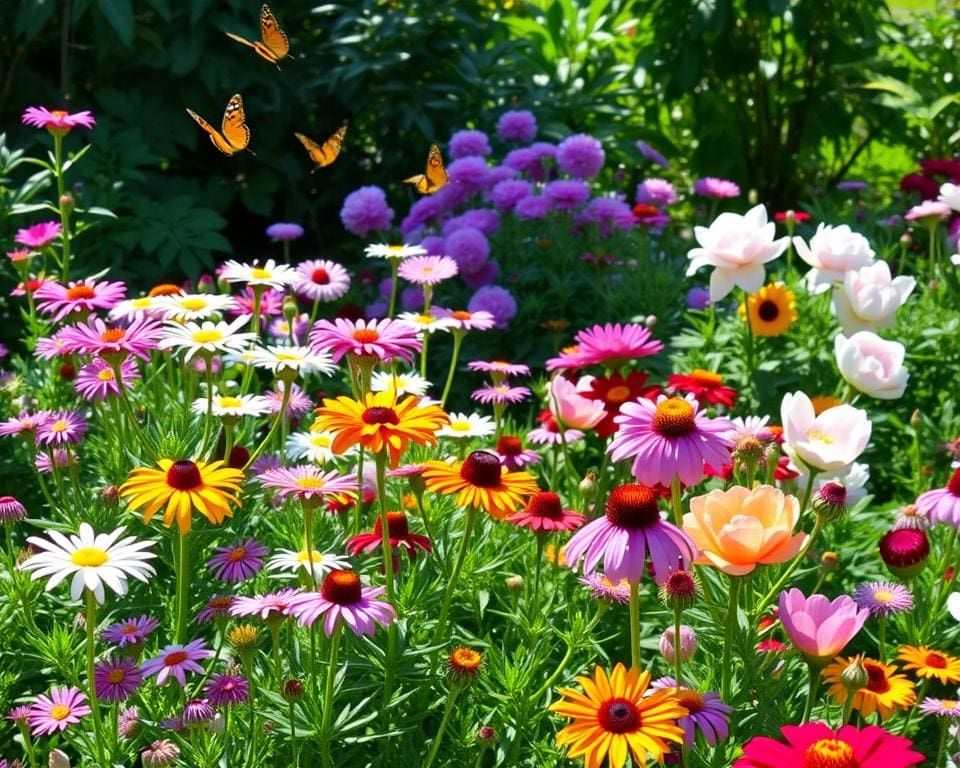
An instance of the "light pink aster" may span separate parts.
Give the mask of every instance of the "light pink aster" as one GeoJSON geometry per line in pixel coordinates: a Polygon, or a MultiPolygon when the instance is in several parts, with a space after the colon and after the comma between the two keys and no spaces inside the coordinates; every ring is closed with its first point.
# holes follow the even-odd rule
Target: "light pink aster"
{"type": "Polygon", "coordinates": [[[120,368],[121,378],[118,382],[113,367],[105,360],[101,358],[94,358],[92,362],[80,368],[74,381],[74,386],[78,394],[88,401],[101,401],[110,396],[119,396],[121,387],[128,387],[131,382],[141,377],[135,362],[129,358],[122,361],[120,368]]]}
{"type": "Polygon", "coordinates": [[[302,593],[295,600],[291,611],[303,626],[310,627],[319,617],[324,616],[324,631],[328,638],[342,621],[357,635],[374,635],[377,623],[385,627],[396,618],[395,610],[390,604],[376,599],[386,591],[384,587],[363,587],[358,576],[350,570],[332,570],[326,575],[319,591],[302,593]]]}
{"type": "Polygon", "coordinates": [[[634,458],[632,473],[639,482],[649,485],[661,484],[669,486],[676,475],[687,486],[698,484],[704,475],[704,464],[714,467],[723,467],[730,463],[730,450],[733,446],[730,434],[734,427],[729,420],[721,418],[708,418],[700,408],[694,396],[688,394],[685,398],[660,396],[656,403],[646,399],[623,404],[614,420],[620,427],[607,449],[614,462],[627,458],[634,458]]]}
{"type": "Polygon", "coordinates": [[[158,321],[141,316],[132,321],[127,327],[109,326],[99,317],[92,317],[84,324],[76,324],[63,329],[58,334],[64,352],[71,353],[96,354],[111,360],[133,355],[146,361],[150,360],[150,350],[157,348],[157,342],[163,333],[162,326],[158,321]]]}
{"type": "Polygon", "coordinates": [[[326,472],[314,465],[299,465],[292,467],[267,470],[258,477],[259,482],[266,488],[276,488],[276,496],[280,498],[291,496],[301,501],[323,498],[330,495],[355,495],[358,489],[356,476],[343,476],[334,470],[326,472]]]}
{"type": "Polygon", "coordinates": [[[75,127],[93,128],[96,122],[95,118],[90,110],[85,110],[75,113],[69,113],[64,110],[50,110],[45,107],[27,107],[22,116],[22,124],[64,133],[75,127]]]}
{"type": "Polygon", "coordinates": [[[260,596],[248,597],[240,596],[235,598],[230,610],[231,616],[245,616],[256,615],[265,620],[270,618],[283,617],[290,615],[295,615],[293,608],[300,593],[300,589],[286,588],[279,591],[260,596]]]}
{"type": "Polygon", "coordinates": [[[30,435],[34,433],[43,419],[45,418],[45,413],[32,414],[27,412],[22,412],[17,416],[0,423],[0,436],[8,436],[12,435],[17,436],[30,435]]]}
{"type": "Polygon", "coordinates": [[[398,266],[398,274],[401,278],[418,285],[435,285],[458,274],[458,267],[456,261],[447,256],[433,255],[419,255],[406,259],[398,266]]]}
{"type": "Polygon", "coordinates": [[[576,356],[587,365],[603,364],[610,368],[616,369],[621,367],[628,361],[657,354],[665,347],[660,341],[651,338],[651,332],[646,326],[638,324],[608,324],[596,325],[578,332],[575,337],[577,348],[576,356]]]}
{"type": "Polygon", "coordinates": [[[61,410],[45,414],[38,427],[35,440],[37,445],[48,446],[59,446],[79,443],[88,429],[88,423],[80,414],[74,411],[61,410]]]}
{"type": "Polygon", "coordinates": [[[41,248],[53,242],[62,232],[62,225],[58,222],[50,221],[35,224],[29,227],[17,230],[15,237],[15,242],[31,248],[41,248]]]}
{"type": "Polygon", "coordinates": [[[485,404],[493,404],[498,405],[519,403],[527,399],[531,393],[529,388],[521,386],[511,386],[505,383],[487,384],[471,393],[470,398],[485,404]]]}
{"type": "MultiPolygon", "coordinates": [[[[302,416],[312,409],[313,403],[298,385],[294,383],[290,387],[290,396],[287,404],[286,415],[292,419],[302,416]]],[[[282,406],[284,391],[287,385],[283,380],[276,382],[276,390],[271,390],[263,393],[269,402],[269,412],[274,414],[278,412],[282,406]]]]}
{"type": "Polygon", "coordinates": [[[562,349],[558,356],[550,358],[546,361],[546,368],[547,372],[564,371],[572,372],[578,370],[589,364],[587,356],[581,354],[579,345],[572,345],[562,349]]]}
{"type": "Polygon", "coordinates": [[[156,682],[158,686],[164,685],[171,676],[183,687],[186,687],[186,672],[203,674],[204,670],[197,662],[214,656],[214,652],[206,648],[205,640],[199,639],[184,645],[168,645],[163,648],[159,655],[147,661],[142,665],[141,670],[144,678],[157,674],[156,682]]]}
{"type": "Polygon", "coordinates": [[[419,333],[411,326],[388,319],[350,320],[343,318],[337,318],[333,321],[321,320],[317,322],[310,336],[311,343],[320,350],[331,352],[334,363],[338,362],[344,355],[348,354],[365,357],[375,357],[381,362],[391,362],[396,358],[412,362],[414,352],[418,352],[423,348],[419,333]]]}
{"type": "Polygon", "coordinates": [[[340,298],[348,292],[351,284],[351,279],[347,270],[341,265],[333,261],[319,259],[304,261],[297,266],[293,287],[296,292],[316,301],[330,302],[340,298]]]}
{"type": "Polygon", "coordinates": [[[69,354],[68,350],[65,348],[67,344],[63,334],[66,329],[62,328],[51,336],[38,339],[34,350],[34,354],[38,359],[45,360],[49,360],[59,356],[69,354]]]}
{"type": "Polygon", "coordinates": [[[64,731],[68,726],[79,722],[81,718],[91,713],[91,709],[87,704],[87,697],[76,687],[53,687],[49,696],[41,694],[30,708],[27,719],[33,737],[49,735],[64,731]]]}
{"type": "Polygon", "coordinates": [[[456,321],[456,325],[451,327],[454,331],[459,330],[465,331],[472,330],[477,330],[484,331],[489,330],[495,326],[496,320],[492,313],[482,310],[471,311],[465,310],[454,310],[437,307],[433,310],[437,316],[447,318],[456,321]]]}
{"type": "Polygon", "coordinates": [[[58,321],[75,311],[91,312],[100,309],[111,309],[125,297],[126,287],[122,282],[98,281],[88,278],[82,281],[72,281],[66,286],[51,281],[46,283],[35,291],[34,297],[37,301],[37,308],[41,313],[53,315],[53,321],[58,321]]]}
{"type": "MultiPolygon", "coordinates": [[[[282,291],[267,288],[262,294],[259,308],[260,312],[261,324],[266,323],[268,317],[282,315],[282,303],[284,295],[282,291]]],[[[253,313],[255,290],[249,286],[238,295],[234,296],[235,304],[228,310],[228,314],[232,316],[246,315],[250,317],[253,313]]]]}
{"type": "Polygon", "coordinates": [[[469,370],[474,371],[501,374],[505,376],[530,376],[530,369],[527,365],[511,363],[501,360],[494,360],[492,361],[470,361],[467,366],[469,370]]]}
{"type": "Polygon", "coordinates": [[[690,567],[697,554],[696,545],[684,531],[662,519],[658,502],[659,496],[653,488],[639,484],[627,484],[613,488],[607,499],[604,516],[592,521],[573,534],[566,547],[566,561],[575,571],[581,569],[580,561],[583,556],[582,572],[585,576],[595,573],[602,560],[604,576],[615,583],[623,578],[633,585],[639,583],[646,572],[647,554],[653,566],[655,580],[660,584],[680,562],[685,570],[690,567]]]}
{"type": "Polygon", "coordinates": [[[945,487],[928,491],[919,496],[915,505],[920,514],[925,515],[934,523],[944,523],[960,529],[960,467],[954,471],[951,478],[945,487]]]}
{"type": "Polygon", "coordinates": [[[51,474],[54,468],[63,469],[76,465],[77,452],[70,452],[61,448],[57,448],[52,451],[52,461],[50,454],[43,452],[38,452],[35,459],[35,467],[40,474],[51,474]]]}

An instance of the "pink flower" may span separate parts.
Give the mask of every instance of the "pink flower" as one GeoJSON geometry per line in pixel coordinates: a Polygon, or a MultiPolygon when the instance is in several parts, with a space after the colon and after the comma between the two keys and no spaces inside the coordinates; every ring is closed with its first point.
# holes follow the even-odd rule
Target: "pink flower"
{"type": "Polygon", "coordinates": [[[34,737],[53,734],[59,731],[63,731],[70,725],[79,722],[82,717],[91,713],[91,708],[86,704],[87,698],[78,688],[70,687],[53,687],[49,696],[41,694],[30,708],[28,722],[31,728],[31,733],[34,737]]]}
{"type": "Polygon", "coordinates": [[[87,401],[101,401],[110,396],[116,396],[120,394],[120,388],[129,386],[132,381],[141,377],[134,361],[128,358],[121,363],[121,378],[118,382],[113,367],[105,360],[101,358],[95,358],[92,362],[84,366],[78,371],[74,384],[77,393],[87,401]]]}
{"type": "Polygon", "coordinates": [[[22,244],[31,248],[41,248],[49,244],[59,236],[62,231],[62,227],[59,222],[49,221],[39,223],[27,228],[19,229],[15,236],[15,242],[22,244]]]}
{"type": "Polygon", "coordinates": [[[315,301],[333,301],[340,298],[348,292],[351,282],[349,274],[345,268],[336,262],[325,260],[310,260],[300,263],[297,267],[293,286],[296,291],[315,301]]]}
{"type": "Polygon", "coordinates": [[[341,622],[345,622],[356,635],[374,635],[377,623],[385,627],[395,619],[396,614],[391,604],[375,599],[386,591],[383,587],[363,587],[358,576],[353,572],[345,570],[333,570],[326,575],[319,592],[305,592],[297,597],[291,610],[303,626],[310,627],[320,616],[324,616],[324,632],[329,638],[341,622]]]}
{"type": "Polygon", "coordinates": [[[779,617],[786,633],[798,651],[806,657],[809,663],[822,666],[834,659],[860,630],[870,614],[868,609],[858,609],[854,600],[849,595],[841,595],[832,601],[818,593],[807,597],[798,589],[794,588],[779,595],[779,617]]]}
{"type": "Polygon", "coordinates": [[[665,347],[660,341],[651,338],[650,330],[643,325],[633,323],[629,324],[609,323],[582,330],[575,335],[577,346],[577,357],[584,365],[603,364],[612,369],[621,368],[627,361],[657,354],[665,347]]]}
{"type": "Polygon", "coordinates": [[[910,208],[903,218],[908,221],[914,221],[918,220],[926,224],[925,220],[938,221],[946,218],[951,214],[952,210],[950,206],[942,202],[931,200],[927,200],[910,208]]]}
{"type": "Polygon", "coordinates": [[[62,410],[45,414],[39,425],[36,436],[36,444],[43,446],[61,446],[65,444],[76,444],[80,442],[88,429],[88,423],[80,414],[74,411],[62,410]]]}
{"type": "Polygon", "coordinates": [[[300,465],[295,467],[271,469],[261,474],[258,479],[265,488],[275,488],[277,497],[281,499],[290,496],[304,502],[314,498],[319,499],[332,495],[343,496],[355,496],[358,488],[355,476],[344,477],[334,470],[326,472],[315,466],[309,465],[300,465]]]}
{"type": "Polygon", "coordinates": [[[533,532],[571,531],[581,526],[587,520],[584,516],[568,509],[564,509],[559,496],[555,493],[548,491],[540,491],[529,499],[524,509],[506,518],[507,521],[522,527],[529,527],[533,532]]]}
{"type": "Polygon", "coordinates": [[[27,107],[22,116],[22,124],[40,128],[45,128],[53,133],[57,132],[64,134],[74,127],[83,127],[91,130],[96,122],[91,110],[86,110],[71,114],[63,110],[49,110],[44,107],[27,107]]]}
{"type": "Polygon", "coordinates": [[[555,376],[551,381],[548,397],[548,404],[552,415],[561,425],[578,429],[589,429],[597,425],[607,415],[603,402],[585,397],[580,394],[576,386],[563,376],[555,376]]]}
{"type": "Polygon", "coordinates": [[[527,365],[510,363],[502,360],[494,360],[492,361],[470,361],[467,366],[470,371],[486,372],[508,376],[530,376],[530,369],[527,365]]]}
{"type": "Polygon", "coordinates": [[[361,319],[353,321],[337,317],[333,322],[325,320],[318,321],[311,332],[310,341],[319,350],[332,352],[333,363],[338,362],[344,355],[348,354],[365,357],[375,357],[381,362],[391,362],[396,358],[412,362],[413,353],[421,351],[422,345],[418,332],[408,325],[386,319],[365,321],[361,319]]]}
{"type": "Polygon", "coordinates": [[[255,597],[236,597],[230,609],[231,616],[240,616],[259,615],[262,620],[279,617],[283,617],[293,614],[293,606],[300,593],[298,589],[286,588],[277,592],[255,597]]]}
{"type": "Polygon", "coordinates": [[[462,330],[462,331],[475,330],[485,331],[494,327],[496,321],[492,314],[483,310],[472,311],[464,310],[453,310],[437,307],[433,309],[437,316],[450,319],[456,321],[456,325],[452,326],[453,331],[462,330]]]}
{"type": "Polygon", "coordinates": [[[97,281],[91,278],[81,281],[71,282],[66,286],[51,281],[45,283],[35,291],[34,296],[38,302],[37,308],[41,313],[52,314],[55,323],[75,311],[89,312],[99,309],[111,309],[125,297],[126,287],[122,282],[97,281]]]}
{"type": "Polygon", "coordinates": [[[398,268],[398,275],[402,278],[418,285],[435,285],[458,274],[458,266],[455,260],[447,256],[427,255],[413,256],[403,261],[398,268]]]}
{"type": "Polygon", "coordinates": [[[492,403],[498,405],[519,403],[528,398],[531,393],[529,388],[521,386],[510,386],[504,382],[497,384],[487,384],[471,393],[471,399],[486,404],[492,403]]]}
{"type": "Polygon", "coordinates": [[[955,528],[960,528],[960,467],[954,472],[946,487],[924,492],[916,501],[917,510],[922,514],[928,516],[932,522],[949,524],[955,528]]]}
{"type": "Polygon", "coordinates": [[[157,674],[157,686],[163,686],[171,676],[177,680],[182,687],[186,687],[186,680],[185,673],[189,672],[203,674],[203,668],[196,662],[214,656],[214,652],[206,648],[205,642],[201,639],[192,641],[185,645],[169,645],[163,648],[159,655],[145,662],[141,668],[144,678],[157,674]]]}
{"type": "Polygon", "coordinates": [[[95,354],[111,360],[133,355],[146,361],[150,359],[149,351],[157,348],[157,342],[162,334],[162,327],[160,323],[145,316],[139,316],[127,327],[108,326],[98,317],[91,317],[86,324],[78,324],[64,328],[57,336],[62,341],[61,348],[63,353],[72,353],[95,354]]]}

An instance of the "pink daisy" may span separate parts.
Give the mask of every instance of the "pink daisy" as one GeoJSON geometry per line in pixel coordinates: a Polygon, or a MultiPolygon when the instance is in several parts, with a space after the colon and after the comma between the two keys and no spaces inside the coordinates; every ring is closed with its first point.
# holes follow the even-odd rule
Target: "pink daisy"
{"type": "Polygon", "coordinates": [[[283,617],[293,614],[293,607],[296,600],[301,594],[298,589],[286,588],[279,591],[261,596],[249,597],[236,597],[230,609],[231,616],[240,616],[259,615],[261,619],[266,620],[278,617],[283,617]]]}
{"type": "Polygon", "coordinates": [[[561,433],[559,426],[556,420],[548,409],[543,409],[537,418],[537,422],[542,426],[532,429],[527,435],[528,442],[536,444],[558,445],[575,443],[584,438],[584,433],[576,429],[567,429],[561,433]]]}
{"type": "Polygon", "coordinates": [[[215,595],[210,597],[204,607],[196,615],[196,621],[202,625],[214,620],[225,621],[231,617],[230,611],[236,599],[232,596],[226,595],[215,595]]]}
{"type": "Polygon", "coordinates": [[[126,287],[122,282],[97,281],[91,278],[81,281],[71,281],[67,287],[55,282],[47,282],[34,292],[34,297],[38,301],[37,308],[40,312],[53,315],[53,321],[59,321],[74,311],[89,312],[99,309],[111,309],[125,297],[126,287]]]}
{"type": "Polygon", "coordinates": [[[550,372],[557,371],[576,371],[584,367],[589,364],[587,357],[581,353],[579,346],[575,345],[564,348],[557,357],[551,358],[546,361],[546,370],[550,372]]]}
{"type": "Polygon", "coordinates": [[[73,444],[79,443],[88,429],[88,423],[80,414],[74,411],[61,410],[47,413],[39,424],[35,439],[37,444],[42,446],[73,444]]]}
{"type": "Polygon", "coordinates": [[[412,362],[414,352],[418,352],[422,349],[419,333],[411,326],[388,319],[374,320],[350,320],[343,318],[337,318],[332,322],[323,319],[317,322],[310,336],[311,343],[320,350],[331,352],[334,364],[346,354],[367,357],[374,357],[381,362],[391,362],[396,358],[412,362]]]}
{"type": "Polygon", "coordinates": [[[458,274],[457,262],[448,256],[432,255],[411,256],[398,266],[398,276],[416,285],[426,285],[433,286],[458,274]]]}
{"type": "Polygon", "coordinates": [[[75,127],[93,128],[96,122],[91,110],[85,110],[75,113],[69,113],[64,110],[49,110],[44,107],[27,107],[22,116],[22,124],[64,133],[75,127]]]}
{"type": "Polygon", "coordinates": [[[340,298],[347,293],[351,285],[351,281],[348,271],[338,263],[327,260],[308,260],[298,265],[296,269],[296,278],[293,286],[295,291],[315,301],[329,302],[340,298]]]}
{"type": "Polygon", "coordinates": [[[282,498],[292,496],[302,502],[315,498],[320,499],[330,495],[354,495],[358,489],[356,476],[342,476],[335,470],[325,472],[315,465],[298,465],[290,468],[278,468],[266,471],[259,476],[259,482],[266,488],[275,488],[277,497],[282,498]]]}
{"type": "Polygon", "coordinates": [[[927,516],[934,523],[946,523],[956,528],[960,528],[960,467],[954,472],[946,487],[932,490],[924,493],[917,500],[915,505],[920,514],[927,516]]]}
{"type": "Polygon", "coordinates": [[[140,316],[132,321],[127,328],[108,326],[100,317],[91,317],[86,324],[77,324],[63,329],[57,334],[63,343],[62,348],[68,353],[96,354],[111,360],[121,359],[130,354],[149,362],[150,356],[149,351],[157,348],[157,342],[162,334],[162,325],[155,320],[140,316]]]}
{"type": "Polygon", "coordinates": [[[614,420],[620,427],[607,449],[613,461],[634,457],[632,473],[639,482],[650,485],[661,484],[669,486],[676,475],[687,486],[698,484],[704,475],[704,464],[714,467],[721,467],[729,463],[730,450],[733,446],[730,436],[733,426],[729,420],[721,418],[709,419],[691,394],[684,398],[660,396],[656,404],[646,398],[623,404],[614,420]]]}
{"type": "Polygon", "coordinates": [[[606,600],[613,603],[624,604],[629,603],[630,595],[630,584],[624,579],[616,583],[612,582],[601,573],[597,572],[579,579],[580,583],[588,588],[593,599],[606,600]]]}
{"type": "Polygon", "coordinates": [[[39,289],[45,285],[54,281],[48,278],[42,277],[29,279],[19,283],[14,289],[10,291],[10,296],[20,296],[33,295],[39,289]]]}
{"type": "Polygon", "coordinates": [[[97,695],[100,701],[111,703],[124,701],[137,690],[141,683],[143,678],[141,670],[133,660],[127,657],[114,657],[108,661],[97,664],[94,669],[94,684],[97,695]]]}
{"type": "Polygon", "coordinates": [[[47,453],[38,452],[35,459],[35,466],[38,472],[42,474],[49,474],[53,472],[53,468],[61,469],[65,469],[76,465],[76,453],[69,452],[61,448],[57,448],[52,451],[52,457],[47,453]]]}
{"type": "Polygon", "coordinates": [[[206,648],[205,641],[200,638],[185,645],[168,645],[164,647],[159,655],[145,662],[142,666],[142,671],[144,678],[157,674],[156,682],[158,686],[164,685],[170,677],[174,677],[182,687],[186,687],[186,672],[203,674],[203,668],[196,662],[214,656],[214,652],[206,648]]]}
{"type": "Polygon", "coordinates": [[[521,364],[515,364],[500,360],[494,360],[492,361],[470,361],[467,366],[470,371],[486,372],[508,376],[530,376],[530,369],[527,365],[521,364]]]}
{"type": "Polygon", "coordinates": [[[653,565],[655,579],[659,584],[680,561],[684,569],[689,568],[697,553],[696,545],[685,532],[661,518],[657,492],[648,486],[637,484],[627,484],[613,488],[607,499],[604,516],[590,522],[572,536],[566,547],[566,562],[575,570],[580,569],[580,559],[584,557],[582,568],[585,576],[594,573],[602,560],[604,575],[613,582],[625,579],[632,584],[640,583],[646,570],[647,553],[653,565]]]}
{"type": "Polygon", "coordinates": [[[36,430],[46,414],[32,414],[24,412],[17,416],[0,423],[0,436],[21,436],[33,434],[36,430]]]}
{"type": "Polygon", "coordinates": [[[577,355],[588,364],[604,364],[610,368],[621,368],[628,360],[654,355],[661,351],[665,346],[659,341],[652,339],[650,331],[646,326],[638,324],[609,324],[597,325],[579,332],[575,337],[578,349],[577,355]]]}
{"type": "Polygon", "coordinates": [[[64,338],[64,331],[67,329],[60,329],[51,336],[37,339],[34,355],[39,359],[48,361],[56,357],[65,355],[70,353],[66,350],[67,342],[64,338]]]}
{"type": "Polygon", "coordinates": [[[30,708],[28,723],[34,737],[54,734],[59,731],[64,731],[68,726],[79,722],[81,718],[91,713],[91,709],[86,703],[88,698],[76,687],[53,687],[49,696],[41,694],[30,708]]]}
{"type": "Polygon", "coordinates": [[[142,643],[159,625],[159,621],[145,615],[138,618],[133,618],[110,625],[101,634],[101,638],[104,642],[116,645],[121,648],[142,643]]]}
{"type": "Polygon", "coordinates": [[[0,496],[0,524],[22,521],[27,516],[27,511],[24,505],[19,500],[12,496],[0,496]]]}
{"type": "Polygon", "coordinates": [[[252,577],[263,567],[263,557],[269,553],[269,549],[252,537],[230,546],[220,547],[215,550],[215,554],[206,563],[217,580],[232,582],[239,582],[252,577]]]}
{"type": "Polygon", "coordinates": [[[385,627],[395,619],[396,614],[391,604],[375,599],[385,592],[384,587],[363,587],[358,576],[350,570],[332,570],[325,577],[319,592],[305,592],[297,597],[291,611],[303,626],[310,627],[320,616],[324,616],[324,632],[329,637],[342,621],[346,623],[355,634],[374,635],[377,623],[385,627]]]}
{"type": "Polygon", "coordinates": [[[548,491],[541,491],[529,498],[524,509],[506,518],[507,521],[523,527],[527,527],[535,532],[572,531],[579,527],[586,521],[586,517],[576,513],[572,510],[564,509],[559,496],[555,493],[548,491]]]}
{"type": "Polygon", "coordinates": [[[238,675],[213,674],[205,686],[204,692],[210,704],[215,707],[222,707],[245,703],[249,697],[249,685],[247,679],[238,675]]]}
{"type": "Polygon", "coordinates": [[[15,237],[15,242],[31,248],[42,248],[54,241],[62,233],[62,227],[59,222],[49,221],[35,224],[29,227],[17,230],[15,237]]]}
{"type": "Polygon", "coordinates": [[[498,439],[495,449],[502,465],[513,471],[528,465],[540,462],[542,458],[537,452],[530,450],[525,450],[519,437],[508,435],[503,435],[498,439]]]}
{"type": "Polygon", "coordinates": [[[88,401],[101,401],[110,396],[119,396],[121,386],[128,387],[131,382],[141,377],[135,362],[129,358],[122,361],[120,368],[121,378],[118,382],[113,367],[105,360],[101,358],[95,358],[92,362],[80,368],[74,381],[74,386],[79,395],[88,401]]]}
{"type": "Polygon", "coordinates": [[[452,310],[438,307],[433,310],[440,317],[447,318],[456,321],[457,325],[451,327],[455,331],[459,330],[464,331],[475,330],[484,331],[489,330],[495,326],[496,320],[492,313],[484,310],[469,311],[467,310],[452,310]]]}
{"type": "MultiPolygon", "coordinates": [[[[388,524],[388,536],[389,544],[392,550],[405,549],[411,559],[415,558],[418,548],[427,552],[432,551],[429,537],[411,533],[409,529],[409,524],[406,514],[401,511],[387,512],[388,524]]],[[[347,541],[347,552],[352,556],[356,556],[361,552],[369,554],[379,549],[382,545],[382,518],[378,516],[375,520],[373,531],[364,532],[353,536],[347,541]]]]}
{"type": "Polygon", "coordinates": [[[497,384],[487,384],[471,393],[471,399],[487,404],[503,405],[508,403],[513,404],[519,403],[527,399],[531,393],[529,388],[521,386],[513,387],[503,383],[497,384]]]}
{"type": "MultiPolygon", "coordinates": [[[[283,292],[273,289],[269,289],[263,292],[260,303],[260,311],[261,323],[265,322],[267,317],[282,315],[283,292]]],[[[249,286],[238,295],[234,297],[235,303],[228,311],[228,315],[237,316],[243,315],[252,316],[254,304],[254,288],[249,286]]]]}
{"type": "MultiPolygon", "coordinates": [[[[292,384],[286,410],[286,416],[291,419],[299,418],[313,409],[313,403],[310,399],[297,384],[292,384]]],[[[264,397],[268,400],[268,412],[275,415],[282,406],[284,391],[287,385],[285,381],[277,381],[275,390],[271,390],[264,393],[264,397]]]]}

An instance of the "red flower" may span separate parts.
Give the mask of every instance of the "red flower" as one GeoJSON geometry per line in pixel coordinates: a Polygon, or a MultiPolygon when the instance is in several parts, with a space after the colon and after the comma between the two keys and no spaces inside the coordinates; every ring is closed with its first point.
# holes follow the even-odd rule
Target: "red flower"
{"type": "Polygon", "coordinates": [[[618,430],[619,425],[614,422],[614,417],[619,414],[621,405],[625,402],[635,401],[642,397],[654,401],[661,392],[661,388],[656,385],[645,386],[648,377],[646,373],[633,371],[625,377],[618,372],[606,377],[598,376],[593,379],[590,389],[582,393],[587,398],[603,401],[606,415],[594,428],[599,437],[608,437],[618,430]]]}
{"type": "Polygon", "coordinates": [[[732,408],[737,398],[737,392],[733,388],[723,385],[723,377],[717,373],[696,368],[691,374],[671,374],[668,379],[668,385],[676,390],[692,394],[696,397],[702,407],[721,404],[728,408],[732,408]]]}
{"type": "Polygon", "coordinates": [[[900,182],[900,188],[904,193],[917,192],[921,200],[927,200],[936,199],[939,193],[940,184],[935,179],[921,174],[913,173],[903,177],[900,182]]]}
{"type": "MultiPolygon", "coordinates": [[[[411,559],[415,558],[417,548],[430,552],[432,546],[428,537],[411,533],[405,513],[398,511],[387,513],[389,542],[392,549],[404,548],[411,559]]],[[[375,551],[382,546],[382,517],[376,517],[373,531],[355,535],[347,541],[347,551],[352,556],[356,556],[361,552],[370,553],[375,551]]]]}
{"type": "Polygon", "coordinates": [[[799,476],[799,473],[789,467],[790,461],[789,457],[785,455],[781,455],[779,458],[778,465],[774,472],[774,479],[778,481],[782,481],[795,478],[799,476]]]}
{"type": "Polygon", "coordinates": [[[775,221],[782,222],[786,221],[788,213],[792,213],[795,222],[800,223],[806,222],[812,218],[811,214],[804,211],[793,210],[789,211],[776,212],[774,215],[775,221]]]}
{"type": "Polygon", "coordinates": [[[547,491],[539,491],[529,499],[524,509],[508,517],[507,521],[523,527],[527,527],[535,532],[570,531],[574,530],[583,524],[586,520],[584,516],[564,508],[558,494],[547,491]]]}
{"type": "Polygon", "coordinates": [[[926,158],[920,161],[920,166],[926,174],[933,175],[939,175],[949,177],[952,182],[956,182],[960,181],[960,159],[954,158],[926,158]]]}

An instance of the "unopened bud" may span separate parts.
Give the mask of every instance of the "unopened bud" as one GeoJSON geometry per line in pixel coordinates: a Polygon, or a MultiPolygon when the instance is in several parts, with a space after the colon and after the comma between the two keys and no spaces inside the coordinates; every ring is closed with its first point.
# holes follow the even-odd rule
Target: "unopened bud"
{"type": "Polygon", "coordinates": [[[579,493],[584,500],[589,501],[595,499],[598,490],[597,473],[591,470],[584,477],[580,482],[578,486],[579,493]]]}
{"type": "Polygon", "coordinates": [[[76,370],[75,366],[68,362],[63,362],[58,369],[58,375],[65,381],[73,381],[76,375],[76,370]]]}
{"type": "Polygon", "coordinates": [[[68,193],[62,194],[59,199],[59,204],[62,211],[68,215],[75,209],[75,201],[72,195],[68,193]]]}
{"type": "Polygon", "coordinates": [[[795,211],[789,208],[785,213],[784,221],[788,228],[792,229],[795,227],[797,220],[795,211]]]}
{"type": "Polygon", "coordinates": [[[846,502],[847,492],[845,486],[836,482],[827,482],[815,493],[812,504],[815,512],[824,523],[833,522],[843,517],[846,512],[846,502]]]}
{"type": "Polygon", "coordinates": [[[684,609],[691,607],[695,603],[698,590],[698,585],[695,575],[683,568],[682,564],[677,570],[671,571],[660,586],[659,593],[660,600],[665,607],[684,609]]]}
{"type": "Polygon", "coordinates": [[[911,417],[910,421],[910,425],[914,430],[918,430],[922,424],[922,415],[920,409],[915,409],[911,417]]]}
{"type": "Polygon", "coordinates": [[[837,553],[832,551],[826,551],[822,553],[820,560],[820,565],[826,572],[834,572],[839,566],[839,557],[837,553]]]}
{"type": "Polygon", "coordinates": [[[117,486],[112,484],[104,487],[100,490],[99,496],[102,503],[106,505],[115,505],[120,500],[119,491],[117,486]]]}
{"type": "Polygon", "coordinates": [[[517,594],[522,593],[524,586],[524,580],[522,576],[514,574],[506,578],[506,586],[512,593],[517,594]]]}
{"type": "Polygon", "coordinates": [[[910,579],[916,577],[922,570],[930,552],[929,541],[924,530],[904,528],[890,531],[882,537],[879,543],[879,549],[881,557],[890,572],[897,577],[903,579],[910,579]]]}
{"type": "MultiPolygon", "coordinates": [[[[696,652],[698,647],[697,635],[693,629],[686,625],[680,625],[679,630],[680,641],[679,648],[681,661],[686,662],[690,660],[696,652]]],[[[674,627],[668,627],[662,634],[659,641],[659,648],[662,655],[671,665],[675,659],[675,651],[676,645],[674,627]]]]}
{"type": "Polygon", "coordinates": [[[292,323],[299,313],[299,309],[295,298],[289,295],[284,297],[282,305],[282,310],[283,316],[288,322],[292,323]]]}
{"type": "Polygon", "coordinates": [[[282,686],[282,695],[285,701],[289,703],[294,703],[300,701],[303,697],[305,693],[305,688],[303,682],[295,678],[285,680],[282,686]]]}
{"type": "Polygon", "coordinates": [[[54,749],[49,753],[48,764],[49,768],[71,768],[71,762],[69,758],[65,753],[58,749],[54,749]]]}
{"type": "Polygon", "coordinates": [[[779,444],[774,441],[768,444],[764,450],[763,459],[766,471],[768,477],[772,478],[779,464],[780,457],[781,453],[779,444]]]}
{"type": "Polygon", "coordinates": [[[213,277],[207,274],[202,274],[197,281],[197,289],[198,293],[208,293],[212,291],[216,285],[213,277]]]}
{"type": "Polygon", "coordinates": [[[487,748],[492,746],[497,741],[497,732],[493,727],[486,725],[478,728],[476,736],[478,741],[482,747],[487,748]]]}
{"type": "Polygon", "coordinates": [[[922,513],[916,505],[908,504],[897,512],[893,526],[893,530],[908,529],[916,529],[925,530],[930,527],[930,522],[924,513],[922,513]]]}
{"type": "Polygon", "coordinates": [[[900,244],[904,249],[909,247],[912,242],[912,238],[909,232],[905,232],[900,238],[900,244]]]}
{"type": "Polygon", "coordinates": [[[644,324],[647,328],[651,328],[655,326],[658,319],[656,315],[650,313],[644,320],[644,324]]]}
{"type": "Polygon", "coordinates": [[[869,674],[862,662],[862,657],[858,655],[845,667],[840,676],[840,680],[842,684],[851,695],[863,688],[869,683],[869,674]]]}
{"type": "Polygon", "coordinates": [[[764,446],[762,442],[752,435],[748,435],[739,440],[733,452],[733,458],[738,462],[745,465],[751,466],[757,462],[764,452],[764,446]]]}

